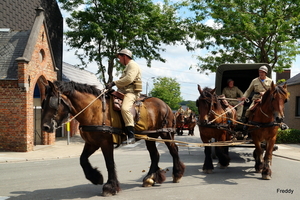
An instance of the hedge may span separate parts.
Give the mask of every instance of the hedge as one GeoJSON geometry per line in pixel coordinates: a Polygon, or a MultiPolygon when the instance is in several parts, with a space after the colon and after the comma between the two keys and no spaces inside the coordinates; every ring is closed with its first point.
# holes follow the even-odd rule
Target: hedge
{"type": "Polygon", "coordinates": [[[291,129],[283,130],[279,129],[278,132],[276,143],[279,144],[290,143],[291,145],[291,143],[295,144],[296,143],[300,143],[300,130],[295,129],[291,129]]]}

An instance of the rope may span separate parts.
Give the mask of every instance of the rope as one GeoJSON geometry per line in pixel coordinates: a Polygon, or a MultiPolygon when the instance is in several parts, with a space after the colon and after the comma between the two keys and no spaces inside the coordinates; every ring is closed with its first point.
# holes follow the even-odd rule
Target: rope
{"type": "Polygon", "coordinates": [[[62,123],[58,128],[57,126],[57,129],[70,122],[73,120],[79,115],[83,112],[90,106],[98,99],[108,90],[106,89],[104,89],[100,95],[99,95],[92,101],[84,108],[74,116],[66,121],[67,122],[62,123]]]}
{"type": "Polygon", "coordinates": [[[246,140],[228,141],[224,141],[209,143],[191,143],[182,141],[166,139],[161,139],[149,137],[148,136],[135,134],[135,137],[138,139],[143,139],[149,141],[153,141],[163,143],[168,142],[173,143],[177,143],[178,146],[191,147],[196,147],[213,146],[233,146],[245,144],[251,142],[251,140],[246,140]]]}
{"type": "MultiPolygon", "coordinates": [[[[219,118],[226,114],[237,107],[238,106],[239,106],[245,102],[243,101],[241,101],[241,102],[237,104],[237,105],[233,107],[229,110],[228,110],[220,115],[216,113],[212,110],[212,111],[217,117],[209,122],[207,123],[209,124],[215,121],[219,118]]],[[[236,120],[229,118],[225,117],[228,119],[229,119],[233,120],[237,122],[236,120]]],[[[221,98],[224,99],[226,98],[221,98]]]]}

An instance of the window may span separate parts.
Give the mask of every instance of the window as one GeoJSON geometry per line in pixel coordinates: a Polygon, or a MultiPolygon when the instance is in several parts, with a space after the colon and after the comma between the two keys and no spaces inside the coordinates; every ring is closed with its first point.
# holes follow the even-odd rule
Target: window
{"type": "Polygon", "coordinates": [[[300,96],[296,96],[296,103],[295,108],[296,106],[295,112],[295,116],[300,116],[300,96]]]}
{"type": "Polygon", "coordinates": [[[45,57],[45,53],[43,49],[41,49],[39,53],[39,58],[40,62],[44,62],[43,61],[45,57]]]}

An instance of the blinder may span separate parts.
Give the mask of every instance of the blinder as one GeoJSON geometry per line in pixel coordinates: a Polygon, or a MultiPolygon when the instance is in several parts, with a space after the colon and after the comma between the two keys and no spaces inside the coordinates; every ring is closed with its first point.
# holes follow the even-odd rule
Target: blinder
{"type": "Polygon", "coordinates": [[[53,96],[51,96],[49,100],[49,104],[50,108],[57,110],[60,103],[60,98],[53,96]]]}

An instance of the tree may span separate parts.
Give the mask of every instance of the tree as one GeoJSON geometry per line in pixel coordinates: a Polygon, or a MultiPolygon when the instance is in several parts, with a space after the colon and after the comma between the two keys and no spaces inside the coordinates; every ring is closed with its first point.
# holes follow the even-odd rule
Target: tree
{"type": "Polygon", "coordinates": [[[299,47],[300,29],[299,25],[300,17],[300,1],[296,0],[236,0],[191,0],[191,10],[195,12],[194,23],[190,28],[198,41],[196,48],[205,48],[209,51],[209,55],[205,56],[198,56],[199,61],[198,70],[202,72],[208,70],[215,72],[217,67],[221,64],[226,63],[269,63],[273,70],[281,72],[285,68],[290,68],[292,63],[299,52],[299,47]],[[202,23],[206,20],[213,20],[213,26],[202,23]]]}
{"type": "Polygon", "coordinates": [[[164,77],[159,77],[155,79],[154,80],[154,87],[150,92],[150,96],[159,98],[169,105],[171,108],[172,109],[178,109],[179,107],[179,102],[183,101],[182,100],[180,89],[180,84],[176,82],[176,80],[172,78],[164,77]]]}
{"type": "Polygon", "coordinates": [[[124,0],[59,0],[62,4],[62,8],[70,12],[71,16],[65,20],[71,30],[65,32],[67,44],[76,51],[75,53],[81,61],[82,65],[86,67],[91,62],[95,61],[99,67],[97,72],[105,85],[113,80],[113,70],[115,69],[116,73],[123,70],[124,66],[122,66],[115,60],[117,52],[124,48],[130,49],[133,53],[134,57],[146,59],[149,68],[152,60],[166,61],[161,57],[160,52],[166,50],[160,45],[164,44],[169,45],[173,45],[179,42],[185,42],[186,31],[184,25],[184,21],[177,14],[177,10],[181,7],[175,4],[169,5],[168,0],[164,0],[163,4],[155,4],[150,0],[136,0],[132,1],[124,0]],[[80,10],[77,8],[85,8],[80,10]]]}

